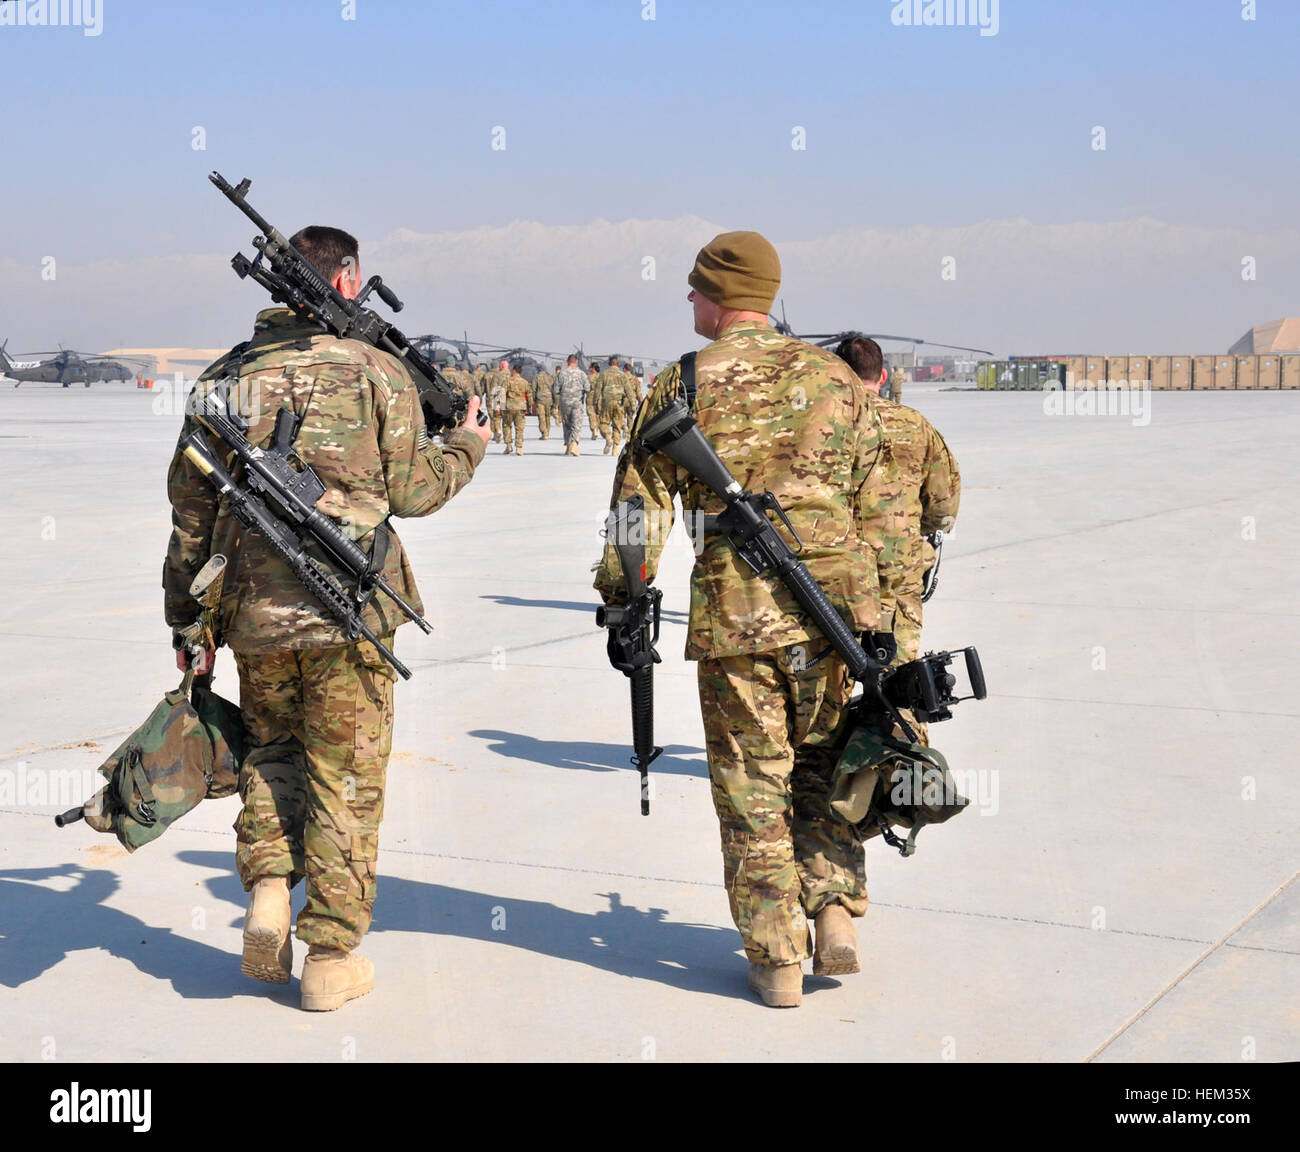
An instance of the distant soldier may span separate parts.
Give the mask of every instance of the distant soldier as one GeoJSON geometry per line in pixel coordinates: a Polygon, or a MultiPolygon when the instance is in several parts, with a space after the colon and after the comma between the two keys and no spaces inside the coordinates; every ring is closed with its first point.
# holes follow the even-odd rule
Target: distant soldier
{"type": "Polygon", "coordinates": [[[486,410],[488,406],[488,393],[486,381],[486,369],[483,364],[479,364],[472,373],[474,380],[474,392],[481,398],[483,410],[486,410]]]}
{"type": "Polygon", "coordinates": [[[499,367],[486,373],[485,380],[489,412],[494,442],[500,442],[502,438],[502,427],[506,394],[505,386],[510,374],[507,360],[501,360],[499,367]]]}
{"type": "Polygon", "coordinates": [[[597,378],[600,391],[599,410],[602,434],[606,441],[605,454],[616,454],[626,432],[627,423],[626,393],[630,385],[620,368],[617,356],[610,356],[606,370],[597,378]]]}
{"type": "Polygon", "coordinates": [[[588,366],[588,391],[586,405],[592,441],[597,439],[600,423],[599,407],[600,395],[600,390],[597,386],[598,376],[598,367],[593,363],[588,366]]]}
{"type": "Polygon", "coordinates": [[[531,392],[531,387],[517,363],[512,369],[505,382],[504,416],[505,454],[512,453],[512,432],[514,441],[513,448],[514,454],[521,456],[523,452],[525,422],[526,414],[531,392]]]}
{"type": "Polygon", "coordinates": [[[578,356],[570,354],[566,366],[558,372],[553,385],[553,397],[563,424],[567,455],[578,456],[582,413],[584,407],[588,402],[590,387],[588,376],[577,366],[578,356]]]}
{"type": "Polygon", "coordinates": [[[554,376],[543,366],[535,376],[532,388],[532,400],[537,416],[541,441],[548,439],[552,416],[554,376]]]}
{"type": "Polygon", "coordinates": [[[627,425],[630,429],[632,419],[641,400],[642,396],[641,380],[632,370],[630,361],[624,368],[625,384],[624,389],[627,425]]]}
{"type": "Polygon", "coordinates": [[[888,378],[888,398],[896,403],[901,403],[904,380],[904,374],[900,365],[894,365],[889,369],[888,378]]]}
{"type": "MultiPolygon", "coordinates": [[[[896,664],[919,657],[922,620],[922,591],[924,574],[934,561],[934,550],[927,537],[937,531],[949,532],[955,523],[960,499],[960,474],[955,460],[939,432],[920,412],[889,399],[879,399],[877,406],[884,424],[886,469],[872,488],[876,511],[868,515],[863,535],[876,550],[883,618],[887,621],[893,609],[893,631],[897,644],[896,664]]],[[[881,350],[874,340],[858,334],[845,339],[836,347],[836,355],[848,363],[871,391],[878,395],[889,374],[884,368],[881,350]]]]}

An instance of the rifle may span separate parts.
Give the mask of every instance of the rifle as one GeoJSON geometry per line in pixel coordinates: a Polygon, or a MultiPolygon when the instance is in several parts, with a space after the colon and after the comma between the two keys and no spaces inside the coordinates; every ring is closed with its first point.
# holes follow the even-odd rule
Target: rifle
{"type": "Polygon", "coordinates": [[[596,623],[609,631],[607,649],[613,666],[630,679],[634,755],[632,761],[641,776],[641,815],[649,815],[649,766],[663,751],[653,743],[653,666],[662,660],[654,647],[659,637],[661,590],[647,585],[645,577],[645,522],[643,497],[635,495],[611,511],[606,522],[606,532],[612,536],[624,575],[628,597],[627,604],[606,606],[596,609],[596,623]]]}
{"type": "Polygon", "coordinates": [[[376,530],[373,551],[368,555],[316,506],[327,489],[312,468],[295,469],[290,459],[296,426],[294,414],[284,407],[276,415],[272,442],[267,448],[257,448],[245,438],[246,424],[228,410],[228,394],[222,383],[196,398],[193,414],[196,421],[217,436],[244,463],[247,487],[265,501],[269,497],[283,517],[316,542],[336,565],[357,580],[356,608],[363,608],[376,589],[388,596],[406,616],[428,634],[433,630],[426,620],[392,588],[381,572],[387,547],[386,525],[381,524],[376,530]]]}
{"type": "MultiPolygon", "coordinates": [[[[252,182],[247,177],[234,187],[215,170],[208,178],[262,233],[251,240],[259,255],[251,260],[237,252],[230,264],[240,279],[250,277],[269,291],[274,300],[292,309],[298,316],[340,337],[359,339],[397,357],[410,371],[416,385],[429,434],[436,435],[464,423],[468,402],[445,379],[434,364],[418,350],[402,332],[364,305],[373,291],[396,313],[405,306],[377,274],[370,277],[355,299],[346,298],[276,229],[247,203],[246,196],[252,182]]],[[[480,412],[478,424],[487,423],[487,416],[480,412]]]]}
{"type": "Polygon", "coordinates": [[[714,521],[755,575],[775,574],[790,590],[794,597],[844,661],[853,679],[863,684],[864,695],[914,743],[917,735],[883,689],[889,661],[870,656],[766,514],[773,511],[802,548],[798,535],[773,493],[752,494],[744,491],[700,431],[686,404],[679,398],[643,426],[639,439],[649,453],[662,452],[707,486],[728,505],[714,521]]]}
{"type": "Polygon", "coordinates": [[[412,673],[380,640],[364,621],[361,612],[365,602],[355,603],[325,568],[304,551],[302,538],[274,512],[260,496],[238,487],[218,455],[207,442],[201,432],[195,431],[182,441],[182,451],[213,484],[226,500],[231,513],[243,524],[261,535],[275,554],[285,562],[304,586],[342,625],[350,642],[360,635],[374,644],[380,654],[406,680],[412,673]]]}

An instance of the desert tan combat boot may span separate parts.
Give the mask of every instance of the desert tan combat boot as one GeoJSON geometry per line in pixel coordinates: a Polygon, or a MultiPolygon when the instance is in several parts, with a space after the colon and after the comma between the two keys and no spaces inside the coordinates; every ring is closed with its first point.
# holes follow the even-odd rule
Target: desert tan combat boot
{"type": "Polygon", "coordinates": [[[374,988],[374,970],[371,960],[355,952],[345,952],[313,944],[304,965],[301,981],[301,1007],[308,1011],[334,1011],[350,1000],[365,995],[374,988]]]}
{"type": "Polygon", "coordinates": [[[815,950],[812,974],[820,976],[831,976],[858,973],[860,969],[856,937],[851,917],[841,904],[837,902],[823,907],[815,916],[815,950]]]}
{"type": "Polygon", "coordinates": [[[252,888],[244,927],[241,971],[246,975],[260,981],[277,984],[289,983],[292,966],[292,956],[289,883],[286,876],[260,878],[252,888]]]}
{"type": "Polygon", "coordinates": [[[802,967],[798,963],[779,966],[770,966],[752,963],[749,968],[748,983],[750,988],[758,993],[765,1005],[772,1007],[799,1007],[802,1000],[802,967]]]}

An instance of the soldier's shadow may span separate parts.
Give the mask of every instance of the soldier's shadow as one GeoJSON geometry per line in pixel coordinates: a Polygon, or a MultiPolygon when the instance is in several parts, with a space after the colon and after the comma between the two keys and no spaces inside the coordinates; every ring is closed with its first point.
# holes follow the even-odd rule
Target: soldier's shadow
{"type": "MultiPolygon", "coordinates": [[[[490,750],[507,758],[530,761],[547,766],[604,772],[620,770],[632,770],[630,746],[573,740],[544,740],[529,735],[498,730],[471,730],[467,735],[490,742],[490,750]]],[[[650,772],[708,778],[708,770],[703,749],[685,745],[671,745],[664,748],[663,754],[652,763],[650,772]],[[701,759],[686,759],[691,755],[698,755],[701,759]]]]}
{"type": "MultiPolygon", "coordinates": [[[[42,975],[74,951],[98,949],[124,960],[157,979],[170,982],[178,995],[188,998],[223,999],[246,995],[295,1001],[296,993],[284,988],[256,987],[240,974],[238,963],[227,952],[165,928],[150,925],[130,914],[105,904],[119,889],[121,881],[116,872],[67,864],[54,867],[0,870],[0,985],[14,989],[42,975]],[[51,880],[74,880],[73,888],[48,886],[51,880]]],[[[224,870],[230,870],[230,857],[222,855],[224,870]]]]}
{"type": "MultiPolygon", "coordinates": [[[[744,985],[744,957],[737,957],[739,939],[733,928],[671,921],[665,908],[641,909],[624,904],[619,892],[602,893],[610,907],[594,913],[579,912],[549,903],[463,889],[380,874],[372,932],[416,932],[488,942],[590,966],[624,976],[650,980],[686,991],[732,998],[753,998],[744,985]]],[[[226,871],[206,882],[213,897],[234,904],[242,914],[246,899],[238,880],[229,873],[230,859],[225,853],[184,851],[178,857],[189,864],[226,871]]],[[[295,915],[303,894],[298,888],[294,894],[295,915]]]]}
{"type": "MultiPolygon", "coordinates": [[[[575,602],[571,601],[531,599],[503,594],[482,595],[480,598],[505,606],[532,607],[588,612],[593,617],[593,635],[595,635],[594,617],[598,604],[594,601],[575,602]]],[[[661,618],[664,623],[685,624],[689,616],[685,611],[661,610],[661,618]]]]}

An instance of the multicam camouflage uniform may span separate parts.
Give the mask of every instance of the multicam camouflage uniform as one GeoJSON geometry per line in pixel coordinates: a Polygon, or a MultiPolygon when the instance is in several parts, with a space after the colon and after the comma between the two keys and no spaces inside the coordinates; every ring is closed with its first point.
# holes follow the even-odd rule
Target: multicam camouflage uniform
{"type": "MultiPolygon", "coordinates": [[[[393,672],[370,642],[352,643],[262,539],[235,521],[209,481],[178,450],[167,477],[174,525],[163,573],[166,623],[178,631],[196,614],[188,585],[209,556],[220,552],[229,559],[219,614],[222,634],[236,656],[250,747],[240,773],[241,812],[237,820],[236,867],[246,890],[264,877],[306,878],[307,902],[296,931],[304,942],[342,950],[355,949],[369,923],[392,720],[393,672]]],[[[303,463],[315,469],[327,488],[318,506],[369,550],[376,529],[388,516],[419,517],[435,512],[469,482],[484,451],[477,435],[453,430],[442,449],[428,440],[415,389],[399,361],[360,342],[327,336],[282,308],[259,312],[252,341],[228,354],[204,372],[197,387],[207,389],[224,376],[239,376],[234,395],[250,402],[248,438],[255,446],[269,443],[276,413],[288,407],[301,421],[293,446],[303,463]]],[[[423,608],[401,541],[391,532],[383,573],[416,610],[423,608]]],[[[366,607],[363,617],[378,636],[389,637],[406,618],[381,594],[366,607]]],[[[187,417],[181,439],[197,426],[187,417]]]]}
{"type": "Polygon", "coordinates": [[[588,388],[586,405],[591,440],[597,439],[601,424],[600,415],[600,407],[601,391],[598,386],[599,376],[594,365],[587,371],[588,388]]]}
{"type": "Polygon", "coordinates": [[[600,392],[599,411],[601,432],[606,441],[605,454],[617,453],[626,433],[626,409],[625,390],[628,383],[626,377],[619,367],[611,365],[598,376],[597,383],[600,392]]]}
{"type": "MultiPolygon", "coordinates": [[[[686,658],[696,660],[714,804],[720,821],[724,872],[732,913],[751,961],[767,965],[791,964],[812,955],[808,919],[836,900],[853,915],[863,915],[867,903],[863,849],[848,827],[830,816],[827,804],[829,777],[848,731],[843,719],[850,688],[844,664],[833,653],[816,658],[827,645],[780,581],[754,578],[723,536],[705,534],[693,570],[686,658]]],[[[848,367],[827,351],[780,335],[761,322],[733,324],[698,354],[696,415],[700,428],[746,490],[775,492],[803,541],[802,560],[856,632],[880,628],[876,567],[859,534],[860,504],[868,496],[884,438],[874,399],[848,367]]],[[[612,504],[639,492],[660,521],[646,548],[647,575],[655,574],[677,494],[687,512],[717,514],[723,503],[663,455],[649,456],[636,444],[637,429],[679,393],[681,366],[674,364],[656,378],[616,469],[612,504]]],[[[626,598],[614,541],[607,542],[594,584],[609,603],[626,598]]]]}
{"type": "Polygon", "coordinates": [[[880,481],[875,487],[876,504],[866,519],[863,535],[876,552],[882,605],[886,618],[893,612],[893,630],[898,646],[897,663],[916,659],[920,653],[923,575],[934,559],[934,551],[925,537],[937,530],[950,531],[957,516],[960,499],[960,475],[957,464],[941,435],[919,411],[889,400],[877,400],[886,435],[885,459],[880,481]]]}
{"type": "Polygon", "coordinates": [[[504,410],[506,395],[506,383],[510,374],[494,368],[486,373],[485,382],[490,419],[494,442],[500,442],[503,438],[502,434],[504,410]]]}
{"type": "Polygon", "coordinates": [[[516,367],[505,380],[504,425],[504,433],[507,453],[511,451],[512,433],[514,442],[513,452],[522,456],[526,414],[531,389],[529,383],[516,367]]]}
{"type": "Polygon", "coordinates": [[[537,415],[540,437],[543,441],[548,438],[552,418],[554,377],[547,371],[543,369],[537,372],[532,385],[532,402],[537,415]]]}
{"type": "Polygon", "coordinates": [[[581,434],[581,422],[583,407],[588,404],[589,384],[588,375],[575,365],[567,365],[558,372],[552,388],[553,396],[562,420],[566,445],[578,446],[581,434]]]}

